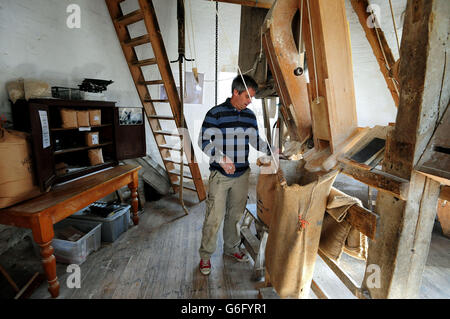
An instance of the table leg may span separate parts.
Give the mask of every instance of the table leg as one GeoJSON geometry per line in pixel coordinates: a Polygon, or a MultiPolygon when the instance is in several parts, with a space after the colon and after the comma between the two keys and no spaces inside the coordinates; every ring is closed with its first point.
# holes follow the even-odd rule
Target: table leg
{"type": "Polygon", "coordinates": [[[55,257],[53,254],[54,250],[52,246],[51,245],[51,241],[43,244],[39,244],[40,248],[40,252],[42,257],[42,262],[45,273],[48,283],[48,290],[53,298],[59,297],[59,290],[60,286],[56,274],[56,262],[55,257]]]}
{"type": "Polygon", "coordinates": [[[131,192],[131,196],[132,214],[133,212],[132,218],[135,225],[138,225],[139,221],[138,212],[138,195],[137,191],[138,187],[138,173],[136,172],[134,173],[133,174],[133,180],[128,186],[131,192]]]}
{"type": "Polygon", "coordinates": [[[43,267],[48,283],[48,290],[53,298],[59,297],[59,290],[60,286],[56,274],[56,260],[53,254],[54,250],[51,245],[53,237],[54,237],[53,224],[50,218],[44,216],[37,220],[32,230],[34,240],[40,247],[40,252],[42,259],[42,263],[43,267]]]}

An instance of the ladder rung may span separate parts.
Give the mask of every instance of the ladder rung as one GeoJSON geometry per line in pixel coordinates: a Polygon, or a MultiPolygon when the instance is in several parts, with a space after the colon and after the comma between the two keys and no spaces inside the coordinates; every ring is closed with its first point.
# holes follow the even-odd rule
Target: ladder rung
{"type": "Polygon", "coordinates": [[[159,148],[173,150],[177,151],[181,151],[181,149],[178,145],[177,147],[173,145],[165,144],[161,145],[158,145],[159,148]]]}
{"type": "Polygon", "coordinates": [[[156,58],[151,58],[149,59],[133,61],[130,64],[134,66],[140,67],[144,66],[157,64],[156,58]]]}
{"type": "MultiPolygon", "coordinates": [[[[169,162],[174,164],[181,165],[181,162],[173,161],[175,160],[165,159],[163,157],[163,161],[165,162],[169,162]]],[[[189,166],[189,164],[184,162],[183,163],[184,166],[189,166]]]]}
{"type": "Polygon", "coordinates": [[[150,41],[150,38],[148,34],[141,36],[129,40],[123,41],[122,40],[123,45],[127,46],[131,46],[133,47],[147,43],[151,42],[150,41]]]}
{"type": "MultiPolygon", "coordinates": [[[[146,85],[153,85],[164,84],[164,81],[162,80],[153,80],[151,81],[145,81],[141,82],[141,84],[146,85]]],[[[155,62],[156,64],[156,61],[155,62]]]]}
{"type": "Polygon", "coordinates": [[[173,116],[165,115],[149,115],[148,117],[153,119],[166,120],[175,120],[173,116]]]}
{"type": "Polygon", "coordinates": [[[169,100],[167,99],[145,99],[144,102],[161,103],[169,103],[169,100]]]}
{"type": "MultiPolygon", "coordinates": [[[[193,179],[192,175],[190,173],[184,172],[183,173],[183,178],[193,179]]],[[[171,170],[173,171],[169,171],[169,174],[180,176],[180,171],[178,170],[179,171],[175,170],[171,170]]]]}
{"type": "Polygon", "coordinates": [[[162,130],[158,130],[153,132],[156,134],[162,135],[177,136],[182,136],[177,132],[162,130]]]}
{"type": "Polygon", "coordinates": [[[116,19],[115,20],[116,23],[123,25],[129,25],[139,21],[143,19],[143,15],[141,10],[137,10],[130,13],[116,19]]]}

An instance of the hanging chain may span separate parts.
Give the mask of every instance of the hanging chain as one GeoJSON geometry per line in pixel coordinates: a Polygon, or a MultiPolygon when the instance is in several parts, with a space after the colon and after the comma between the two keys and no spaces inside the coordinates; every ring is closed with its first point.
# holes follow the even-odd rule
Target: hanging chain
{"type": "Polygon", "coordinates": [[[219,21],[218,16],[218,3],[216,0],[216,8],[215,27],[215,105],[219,104],[218,103],[218,25],[219,21]]]}

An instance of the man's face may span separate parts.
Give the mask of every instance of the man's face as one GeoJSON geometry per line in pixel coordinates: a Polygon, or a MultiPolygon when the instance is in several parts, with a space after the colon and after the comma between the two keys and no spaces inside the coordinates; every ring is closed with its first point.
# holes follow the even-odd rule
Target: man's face
{"type": "Polygon", "coordinates": [[[235,89],[233,92],[233,104],[238,111],[245,109],[251,102],[256,93],[254,89],[252,88],[248,88],[248,92],[247,90],[239,94],[239,92],[235,89]]]}

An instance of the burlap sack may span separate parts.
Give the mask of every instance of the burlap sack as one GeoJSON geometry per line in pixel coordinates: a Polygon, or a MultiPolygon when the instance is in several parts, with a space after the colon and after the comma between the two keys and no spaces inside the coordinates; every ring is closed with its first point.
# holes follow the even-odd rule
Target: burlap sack
{"type": "Polygon", "coordinates": [[[94,149],[88,150],[88,155],[90,162],[91,165],[96,165],[104,163],[102,151],[101,147],[97,149],[94,149]]]}
{"type": "Polygon", "coordinates": [[[76,111],[77,117],[78,128],[79,127],[88,127],[90,126],[89,115],[89,111],[76,111]]]}
{"type": "Polygon", "coordinates": [[[281,185],[277,184],[275,195],[274,212],[270,223],[270,227],[265,254],[266,260],[266,270],[270,282],[281,298],[308,298],[318,249],[322,224],[328,197],[331,187],[338,173],[336,170],[325,175],[318,177],[307,176],[299,177],[298,183],[281,185]]]}
{"type": "Polygon", "coordinates": [[[275,199],[273,195],[278,181],[277,174],[259,174],[256,188],[257,196],[257,215],[262,222],[268,227],[270,226],[270,222],[272,215],[275,199]]]}
{"type": "Polygon", "coordinates": [[[52,97],[51,88],[49,84],[45,82],[37,80],[25,79],[24,81],[24,85],[25,99],[28,100],[34,98],[47,98],[52,97]]]}
{"type": "Polygon", "coordinates": [[[0,128],[0,152],[1,156],[0,167],[0,208],[7,207],[17,203],[40,195],[40,188],[34,185],[31,152],[31,147],[27,139],[28,134],[21,132],[13,131],[0,128]]]}
{"type": "Polygon", "coordinates": [[[362,260],[367,260],[368,254],[368,240],[366,236],[359,232],[356,228],[352,227],[349,233],[343,249],[344,253],[352,257],[362,260]]]}
{"type": "Polygon", "coordinates": [[[61,109],[60,113],[61,117],[62,124],[62,128],[77,128],[78,126],[77,112],[75,110],[65,109],[61,109]]]}
{"type": "Polygon", "coordinates": [[[86,141],[86,145],[88,146],[92,146],[100,144],[99,143],[99,132],[89,132],[91,133],[86,133],[85,137],[86,141]]]}
{"type": "MultiPolygon", "coordinates": [[[[264,169],[263,165],[267,165],[267,160],[264,156],[257,159],[257,165],[261,167],[260,173],[258,176],[258,180],[256,188],[257,200],[257,214],[260,220],[268,227],[270,226],[270,220],[273,214],[275,197],[274,197],[276,185],[279,183],[279,177],[273,169],[264,169]]],[[[282,173],[281,176],[286,179],[289,184],[291,178],[296,176],[302,168],[300,161],[282,160],[277,161],[282,173]]],[[[272,160],[269,156],[268,161],[272,160]]]]}
{"type": "Polygon", "coordinates": [[[89,110],[89,121],[91,126],[96,126],[101,125],[101,110],[89,110]]]}
{"type": "Polygon", "coordinates": [[[10,99],[14,104],[18,99],[22,99],[25,97],[24,86],[24,80],[20,79],[15,81],[11,81],[6,84],[6,88],[10,99]]]}
{"type": "Polygon", "coordinates": [[[338,262],[343,252],[353,257],[360,259],[365,260],[367,256],[368,244],[366,237],[350,225],[345,219],[348,210],[351,206],[356,205],[362,206],[361,202],[358,198],[350,196],[342,192],[335,188],[332,188],[329,196],[321,234],[319,248],[326,256],[338,262]]]}

